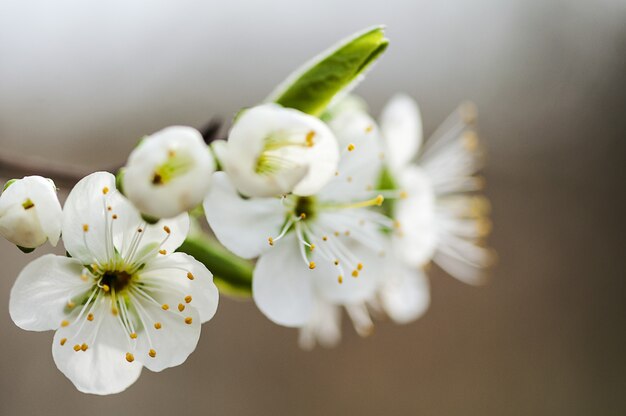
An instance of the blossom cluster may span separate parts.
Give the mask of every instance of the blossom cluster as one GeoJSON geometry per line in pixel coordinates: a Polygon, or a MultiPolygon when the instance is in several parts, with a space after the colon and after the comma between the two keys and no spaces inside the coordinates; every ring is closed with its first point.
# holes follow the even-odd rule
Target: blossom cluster
{"type": "Polygon", "coordinates": [[[142,139],[117,175],[98,171],[78,181],[61,208],[52,180],[35,176],[9,181],[0,197],[0,234],[27,253],[47,242],[54,246],[62,238],[67,256],[45,255],[34,260],[21,271],[11,292],[9,310],[14,323],[25,330],[56,330],[52,350],[55,363],[80,391],[106,395],[124,390],[138,378],[143,366],[155,372],[181,364],[197,346],[201,324],[213,318],[218,305],[218,291],[209,264],[179,250],[198,216],[204,216],[215,238],[238,258],[252,260],[251,295],[260,311],[274,323],[299,329],[301,347],[332,346],[340,340],[342,312],[346,312],[360,336],[372,333],[373,318],[385,316],[400,324],[420,318],[430,304],[428,265],[433,262],[464,283],[481,284],[493,255],[483,242],[490,229],[488,201],[480,194],[485,182],[477,175],[484,157],[475,129],[476,109],[470,104],[462,104],[427,141],[423,141],[421,114],[415,101],[404,94],[392,98],[375,121],[360,97],[339,93],[321,113],[307,112],[275,100],[242,110],[235,119],[226,139],[206,144],[200,132],[191,127],[171,126],[142,139]]]}

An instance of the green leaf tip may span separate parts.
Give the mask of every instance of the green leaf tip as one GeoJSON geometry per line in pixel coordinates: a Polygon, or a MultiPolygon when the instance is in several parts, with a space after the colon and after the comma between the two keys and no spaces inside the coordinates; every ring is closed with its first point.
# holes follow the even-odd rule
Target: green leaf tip
{"type": "Polygon", "coordinates": [[[312,115],[319,116],[340,92],[342,96],[348,93],[362,77],[364,73],[381,55],[386,49],[389,43],[384,34],[384,26],[375,26],[358,33],[341,42],[314,58],[292,74],[271,94],[267,101],[273,101],[285,107],[294,108],[312,115]]]}
{"type": "Polygon", "coordinates": [[[19,179],[9,179],[4,185],[2,191],[5,191],[10,186],[18,180],[19,179]]]}

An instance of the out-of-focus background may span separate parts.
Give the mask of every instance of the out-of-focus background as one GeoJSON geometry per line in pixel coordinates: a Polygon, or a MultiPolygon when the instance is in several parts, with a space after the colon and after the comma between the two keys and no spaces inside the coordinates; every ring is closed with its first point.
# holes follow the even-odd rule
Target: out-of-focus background
{"type": "Polygon", "coordinates": [[[381,322],[369,339],[359,339],[346,322],[343,343],[337,349],[303,352],[296,346],[296,332],[270,323],[251,303],[223,298],[216,317],[205,325],[198,349],[183,366],[157,373],[145,372],[136,384],[120,395],[105,398],[80,394],[54,366],[50,351],[52,333],[27,333],[13,326],[8,313],[9,290],[21,268],[45,249],[26,256],[2,240],[0,249],[0,415],[147,414],[226,415],[621,415],[626,414],[624,215],[626,116],[626,2],[618,0],[508,1],[331,1],[299,2],[283,0],[213,2],[173,1],[39,1],[0,2],[0,150],[3,154],[36,156],[92,170],[122,163],[139,137],[175,123],[202,127],[213,115],[228,120],[237,109],[260,102],[292,69],[344,36],[375,23],[387,24],[391,48],[357,90],[377,114],[390,95],[403,90],[420,100],[427,134],[463,99],[470,98],[480,107],[479,127],[490,153],[485,173],[495,226],[491,242],[501,257],[490,284],[481,288],[468,287],[436,270],[432,276],[432,305],[425,317],[407,326],[381,322]]]}

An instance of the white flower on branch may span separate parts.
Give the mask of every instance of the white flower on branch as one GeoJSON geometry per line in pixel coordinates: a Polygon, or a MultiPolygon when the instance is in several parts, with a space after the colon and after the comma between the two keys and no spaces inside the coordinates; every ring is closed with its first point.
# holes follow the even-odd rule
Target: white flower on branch
{"type": "Polygon", "coordinates": [[[110,394],[122,391],[137,379],[143,366],[155,372],[181,364],[195,348],[200,334],[200,325],[213,317],[218,303],[218,293],[210,272],[190,255],[172,252],[185,240],[190,224],[187,213],[149,226],[142,220],[139,213],[116,189],[113,175],[100,172],[84,177],[71,192],[64,207],[63,236],[66,249],[72,257],[45,255],[27,265],[17,279],[10,296],[10,313],[14,322],[23,329],[37,331],[56,330],[52,350],[56,365],[83,393],[110,394]]]}
{"type": "Polygon", "coordinates": [[[271,197],[293,192],[295,195],[308,196],[317,193],[332,177],[337,167],[339,153],[336,140],[326,125],[317,118],[293,109],[284,108],[274,104],[265,104],[246,110],[239,116],[231,130],[227,143],[220,143],[218,155],[220,162],[238,191],[248,197],[271,197]]]}
{"type": "Polygon", "coordinates": [[[422,134],[420,113],[416,103],[409,97],[401,95],[393,98],[385,108],[381,118],[381,126],[387,147],[388,165],[405,197],[397,202],[394,213],[398,228],[395,234],[396,249],[404,263],[416,267],[422,266],[432,259],[451,275],[464,282],[472,284],[483,284],[485,276],[484,269],[490,265],[493,259],[493,252],[485,247],[484,240],[490,229],[488,200],[479,194],[484,185],[483,179],[475,175],[482,166],[481,148],[472,125],[477,112],[472,104],[463,105],[449,117],[422,147],[422,134]],[[416,164],[409,163],[417,155],[416,164]]]}
{"type": "Polygon", "coordinates": [[[209,189],[211,175],[215,169],[214,159],[209,149],[205,144],[200,133],[191,127],[172,126],[155,133],[143,139],[130,155],[123,176],[123,192],[143,214],[156,218],[170,218],[200,205],[209,189]]]}
{"type": "Polygon", "coordinates": [[[24,250],[33,249],[40,246],[48,241],[55,247],[60,237],[62,218],[62,210],[58,199],[55,185],[52,180],[38,176],[27,176],[22,179],[9,181],[0,197],[0,235],[24,250]]]}

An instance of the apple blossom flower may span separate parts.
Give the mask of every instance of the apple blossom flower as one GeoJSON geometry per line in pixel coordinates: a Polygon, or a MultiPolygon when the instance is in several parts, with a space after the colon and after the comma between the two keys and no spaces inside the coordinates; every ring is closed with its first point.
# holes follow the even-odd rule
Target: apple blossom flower
{"type": "Polygon", "coordinates": [[[339,152],[336,140],[326,125],[317,118],[293,109],[284,108],[276,104],[264,104],[244,111],[238,118],[230,131],[227,143],[222,143],[217,153],[221,164],[237,190],[245,196],[254,197],[271,197],[293,192],[296,196],[307,196],[317,193],[332,177],[337,167],[339,152]]]}
{"type": "Polygon", "coordinates": [[[483,187],[483,179],[474,175],[482,166],[481,150],[476,133],[471,126],[477,112],[471,103],[464,105],[445,122],[427,142],[425,146],[420,146],[422,137],[420,113],[416,103],[409,97],[401,95],[393,98],[382,112],[381,127],[387,148],[387,163],[405,197],[396,202],[393,214],[399,228],[395,234],[396,251],[405,264],[416,267],[422,266],[432,260],[457,279],[470,284],[481,284],[485,279],[484,269],[490,265],[493,258],[493,252],[484,246],[484,238],[490,230],[489,213],[489,202],[478,193],[483,187]],[[417,155],[416,164],[409,163],[417,155]]]}
{"type": "Polygon", "coordinates": [[[38,176],[27,176],[22,179],[9,181],[5,186],[4,190],[0,196],[0,234],[5,238],[25,251],[38,247],[48,241],[55,247],[61,235],[62,209],[58,199],[55,185],[52,180],[38,176]]]}
{"type": "Polygon", "coordinates": [[[83,178],[71,191],[64,206],[63,235],[65,247],[70,256],[45,255],[28,264],[19,275],[11,291],[9,308],[12,319],[21,328],[35,331],[56,330],[52,347],[53,358],[57,366],[80,391],[95,394],[110,394],[123,391],[138,378],[143,366],[155,372],[181,364],[195,348],[200,334],[200,324],[212,318],[217,308],[218,294],[210,273],[205,266],[186,254],[172,252],[183,242],[189,227],[188,213],[150,225],[142,221],[140,214],[116,189],[114,175],[100,171],[83,178]]]}
{"type": "Polygon", "coordinates": [[[172,126],[157,132],[143,139],[130,155],[123,176],[123,192],[142,213],[155,218],[170,218],[192,209],[201,203],[209,189],[211,175],[215,169],[214,159],[208,147],[204,142],[200,133],[192,127],[172,126]]]}
{"type": "Polygon", "coordinates": [[[381,205],[384,198],[380,195],[371,196],[379,174],[380,160],[380,140],[374,123],[367,115],[345,112],[330,121],[330,126],[342,139],[342,157],[333,179],[318,193],[308,196],[287,195],[280,198],[244,198],[238,193],[232,177],[224,172],[215,172],[212,187],[204,203],[205,214],[210,225],[220,242],[238,256],[246,258],[259,257],[253,276],[253,297],[258,307],[269,319],[283,326],[300,327],[314,319],[316,305],[323,302],[339,305],[358,304],[372,295],[378,286],[379,267],[382,261],[384,236],[379,230],[384,227],[390,228],[393,222],[383,215],[367,208],[381,205]]]}

